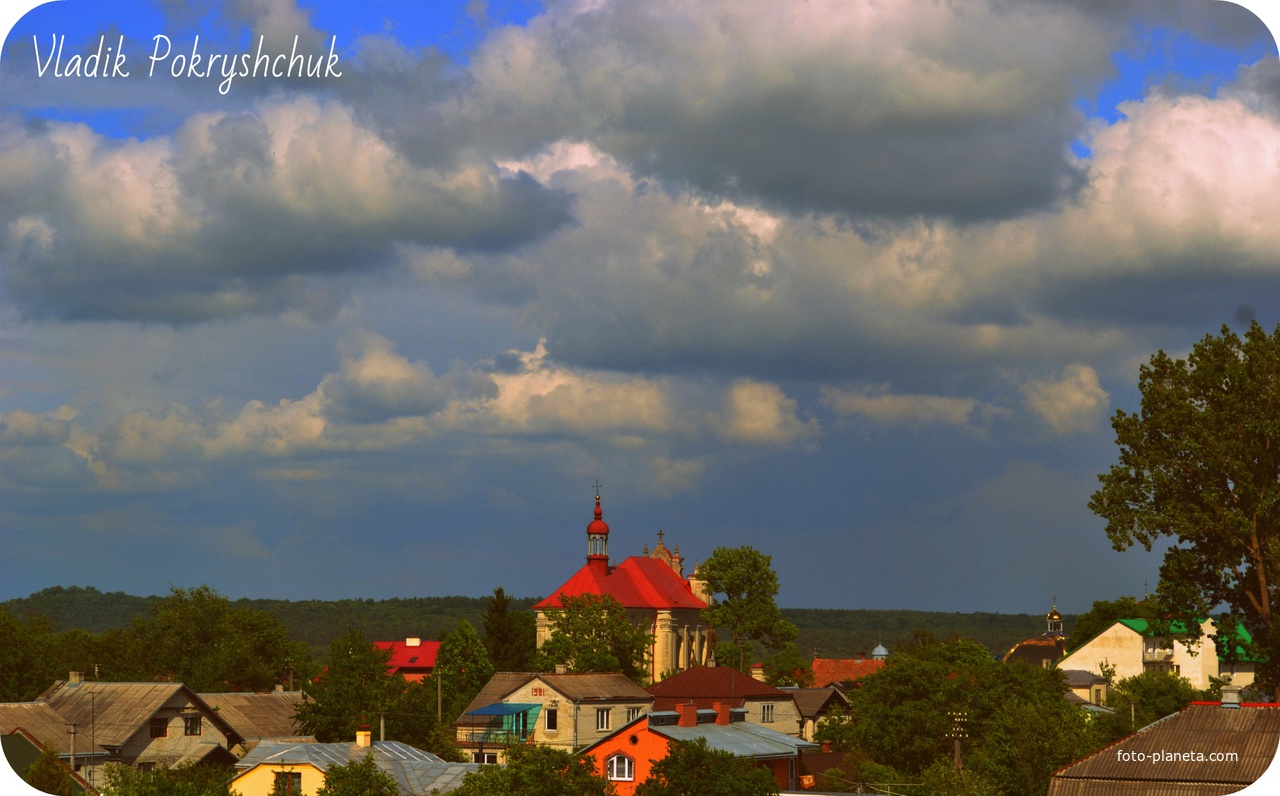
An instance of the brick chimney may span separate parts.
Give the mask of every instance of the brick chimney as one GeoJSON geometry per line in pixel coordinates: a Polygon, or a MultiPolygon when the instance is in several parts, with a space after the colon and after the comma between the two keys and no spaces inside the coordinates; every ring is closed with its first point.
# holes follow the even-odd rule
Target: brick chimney
{"type": "Polygon", "coordinates": [[[721,702],[713,702],[713,708],[716,712],[716,718],[715,723],[718,725],[726,725],[730,724],[730,704],[721,702]]]}
{"type": "Polygon", "coordinates": [[[680,715],[676,726],[683,727],[696,727],[698,722],[697,717],[697,707],[695,703],[676,704],[676,712],[680,715]]]}
{"type": "Polygon", "coordinates": [[[69,672],[68,685],[77,685],[83,682],[84,676],[82,672],[74,671],[69,672]]]}
{"type": "Polygon", "coordinates": [[[370,725],[363,723],[357,731],[355,741],[356,747],[368,749],[371,745],[371,736],[370,725]]]}
{"type": "Polygon", "coordinates": [[[1241,704],[1241,695],[1242,687],[1233,685],[1224,685],[1221,689],[1221,696],[1220,703],[1222,708],[1239,708],[1241,704]]]}

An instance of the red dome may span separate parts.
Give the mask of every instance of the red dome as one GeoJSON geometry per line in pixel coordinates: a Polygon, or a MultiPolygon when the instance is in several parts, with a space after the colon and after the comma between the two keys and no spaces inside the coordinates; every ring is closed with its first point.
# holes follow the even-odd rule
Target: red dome
{"type": "Polygon", "coordinates": [[[609,526],[603,521],[599,495],[597,495],[593,521],[587,526],[586,533],[589,535],[607,535],[609,532],[609,526]]]}

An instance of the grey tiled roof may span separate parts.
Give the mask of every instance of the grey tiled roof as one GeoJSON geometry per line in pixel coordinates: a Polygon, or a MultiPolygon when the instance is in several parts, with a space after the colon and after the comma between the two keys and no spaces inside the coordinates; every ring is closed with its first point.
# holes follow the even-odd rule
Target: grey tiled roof
{"type": "Polygon", "coordinates": [[[235,765],[238,770],[247,771],[258,765],[310,764],[323,771],[334,765],[344,765],[370,754],[378,768],[396,780],[403,796],[427,796],[434,790],[445,792],[459,786],[467,773],[479,769],[478,764],[447,762],[433,754],[399,742],[374,741],[368,748],[351,743],[304,743],[273,741],[263,741],[235,765]]]}

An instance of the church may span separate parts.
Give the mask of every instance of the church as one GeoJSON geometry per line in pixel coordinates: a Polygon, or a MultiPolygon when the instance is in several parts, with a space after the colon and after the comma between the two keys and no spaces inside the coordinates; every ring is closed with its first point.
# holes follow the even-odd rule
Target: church
{"type": "Polygon", "coordinates": [[[698,665],[706,665],[715,653],[709,628],[702,619],[701,612],[708,605],[710,596],[695,572],[686,578],[678,544],[673,551],[665,547],[662,530],[658,532],[658,543],[651,553],[646,544],[644,554],[627,558],[615,566],[610,563],[608,552],[610,529],[603,519],[600,498],[597,493],[594,518],[586,528],[587,548],[586,564],[548,597],[534,606],[539,647],[551,636],[546,609],[562,607],[562,597],[590,594],[611,596],[621,603],[634,623],[654,636],[647,663],[650,680],[655,683],[670,675],[698,665]]]}

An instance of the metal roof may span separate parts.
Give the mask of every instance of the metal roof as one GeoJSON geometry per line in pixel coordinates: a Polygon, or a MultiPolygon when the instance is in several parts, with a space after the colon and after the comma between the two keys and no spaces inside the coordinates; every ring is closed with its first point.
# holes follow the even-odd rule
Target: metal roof
{"type": "Polygon", "coordinates": [[[1093,796],[1097,794],[1231,794],[1258,779],[1270,764],[1280,741],[1280,705],[1247,705],[1237,708],[1224,708],[1215,703],[1196,703],[1143,729],[1057,772],[1050,781],[1049,796],[1093,796]],[[1216,754],[1236,755],[1230,762],[1209,759],[1216,754]],[[1176,753],[1176,758],[1156,760],[1155,754],[1176,753]]]}
{"type": "Polygon", "coordinates": [[[801,716],[807,719],[817,718],[824,711],[838,706],[847,707],[850,701],[835,686],[824,688],[787,688],[781,689],[792,695],[801,716]]]}
{"type": "Polygon", "coordinates": [[[215,724],[228,739],[229,744],[239,743],[244,738],[196,694],[181,683],[129,683],[86,681],[74,683],[59,680],[40,696],[38,701],[45,702],[69,723],[78,723],[82,729],[92,726],[97,743],[103,747],[120,747],[139,732],[147,730],[149,720],[163,708],[190,705],[215,724]]]}
{"type": "Polygon", "coordinates": [[[480,709],[500,703],[514,692],[535,679],[540,679],[561,698],[581,702],[652,702],[653,697],[625,676],[617,673],[550,674],[542,673],[519,673],[501,672],[495,674],[465,709],[463,715],[474,714],[480,709]]]}
{"type": "MultiPolygon", "coordinates": [[[[0,703],[0,735],[9,735],[20,728],[40,743],[54,749],[62,756],[71,752],[71,739],[66,719],[46,703],[42,702],[0,703]]],[[[87,725],[82,725],[76,739],[76,753],[85,755],[89,754],[91,734],[87,725]]],[[[99,745],[95,750],[96,755],[105,755],[106,751],[99,745]]]]}
{"type": "Polygon", "coordinates": [[[246,740],[279,739],[304,734],[294,721],[294,715],[303,698],[302,692],[284,692],[264,693],[225,693],[199,694],[200,698],[214,710],[246,740]]]}
{"type": "Polygon", "coordinates": [[[403,796],[429,796],[433,791],[446,792],[458,787],[467,773],[478,770],[479,764],[447,762],[433,754],[399,742],[374,741],[369,747],[360,747],[353,743],[300,743],[264,741],[235,765],[243,773],[259,765],[311,765],[323,771],[334,765],[344,765],[368,755],[372,757],[376,766],[395,780],[403,796]]]}

